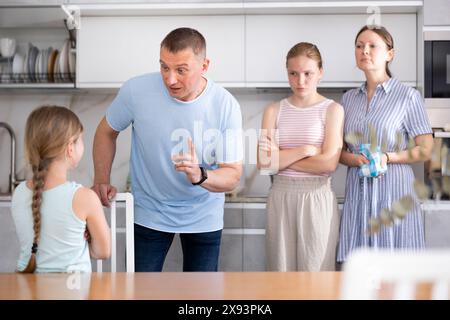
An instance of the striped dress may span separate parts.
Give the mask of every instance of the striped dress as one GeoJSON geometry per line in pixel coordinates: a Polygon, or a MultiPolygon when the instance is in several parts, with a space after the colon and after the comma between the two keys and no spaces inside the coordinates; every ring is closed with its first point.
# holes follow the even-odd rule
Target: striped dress
{"type": "MultiPolygon", "coordinates": [[[[356,248],[365,246],[391,248],[406,248],[417,249],[424,248],[424,233],[423,216],[417,200],[412,210],[404,218],[390,227],[382,226],[379,232],[372,236],[367,235],[368,223],[371,217],[377,217],[383,208],[391,208],[392,203],[407,195],[415,196],[413,187],[414,175],[411,166],[407,164],[388,164],[387,174],[378,179],[358,177],[358,167],[348,168],[345,195],[345,200],[341,220],[340,235],[337,260],[341,262],[345,261],[351,251],[356,248]]],[[[401,151],[407,149],[408,139],[420,135],[433,133],[425,111],[420,93],[415,89],[402,84],[396,78],[391,78],[382,84],[378,85],[369,106],[365,84],[345,93],[342,99],[345,115],[344,134],[361,132],[366,142],[370,135],[369,131],[370,125],[376,129],[377,145],[385,145],[387,152],[394,152],[399,147],[401,151]],[[399,132],[401,136],[401,141],[396,141],[399,132]]],[[[365,141],[358,141],[358,144],[348,144],[349,152],[358,153],[358,145],[365,141]]]]}

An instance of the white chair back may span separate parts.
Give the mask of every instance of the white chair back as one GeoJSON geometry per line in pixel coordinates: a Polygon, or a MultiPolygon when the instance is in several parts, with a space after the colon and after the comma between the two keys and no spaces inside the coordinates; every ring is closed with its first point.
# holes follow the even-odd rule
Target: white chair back
{"type": "MultiPolygon", "coordinates": [[[[135,272],[134,259],[134,201],[132,193],[118,193],[111,203],[110,214],[111,244],[111,272],[116,272],[117,268],[117,233],[126,233],[126,272],[135,272]],[[125,229],[117,228],[116,210],[118,202],[125,202],[125,229]]],[[[103,267],[102,260],[97,260],[97,272],[101,273],[103,267]]]]}
{"type": "Polygon", "coordinates": [[[380,299],[380,295],[383,283],[391,286],[391,298],[395,299],[408,300],[415,299],[418,285],[426,283],[431,285],[431,292],[430,299],[450,299],[450,250],[441,250],[437,249],[417,251],[393,250],[360,249],[355,251],[348,259],[343,268],[343,275],[341,295],[341,299],[366,300],[380,299]]]}

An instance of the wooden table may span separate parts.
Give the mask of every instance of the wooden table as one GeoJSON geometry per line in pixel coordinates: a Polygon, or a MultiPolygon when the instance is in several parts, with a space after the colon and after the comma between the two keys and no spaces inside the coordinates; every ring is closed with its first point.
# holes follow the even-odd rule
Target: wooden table
{"type": "Polygon", "coordinates": [[[0,299],[134,299],[195,300],[223,299],[228,300],[270,300],[315,299],[338,299],[341,279],[341,272],[319,272],[315,273],[301,272],[239,272],[195,273],[165,272],[163,273],[102,273],[82,274],[78,273],[70,274],[26,274],[8,273],[0,274],[0,299]]]}

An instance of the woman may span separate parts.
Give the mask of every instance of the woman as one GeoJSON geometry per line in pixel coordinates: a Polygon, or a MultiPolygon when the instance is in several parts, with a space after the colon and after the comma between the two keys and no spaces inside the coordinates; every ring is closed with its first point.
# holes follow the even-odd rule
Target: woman
{"type": "Polygon", "coordinates": [[[414,176],[410,164],[425,160],[430,157],[433,142],[431,128],[424,109],[422,99],[418,91],[401,83],[393,77],[388,67],[394,56],[393,38],[385,28],[381,27],[373,29],[365,26],[358,33],[355,40],[355,57],[358,68],[364,72],[367,81],[360,87],[346,92],[342,99],[345,115],[344,133],[346,137],[352,135],[356,139],[344,147],[339,161],[348,167],[344,208],[341,223],[338,253],[338,262],[344,262],[352,250],[361,246],[420,249],[424,247],[424,230],[420,208],[416,202],[413,207],[403,220],[391,227],[383,227],[376,233],[371,235],[368,231],[370,219],[378,217],[382,209],[391,209],[392,204],[402,198],[414,194],[413,186],[414,176]],[[358,177],[358,168],[369,162],[359,151],[360,145],[366,142],[385,150],[380,156],[381,167],[387,166],[387,172],[375,178],[358,177]],[[407,150],[408,139],[413,139],[415,145],[411,150],[407,150]]]}
{"type": "Polygon", "coordinates": [[[332,191],[330,174],[336,169],[342,145],[343,117],[343,107],[318,93],[317,86],[323,75],[321,54],[315,45],[303,42],[296,45],[288,52],[286,62],[289,81],[292,92],[291,96],[267,107],[263,115],[261,139],[258,150],[258,168],[276,173],[267,203],[266,241],[267,257],[267,270],[272,271],[318,271],[335,269],[335,255],[339,224],[339,216],[336,198],[332,191]]]}

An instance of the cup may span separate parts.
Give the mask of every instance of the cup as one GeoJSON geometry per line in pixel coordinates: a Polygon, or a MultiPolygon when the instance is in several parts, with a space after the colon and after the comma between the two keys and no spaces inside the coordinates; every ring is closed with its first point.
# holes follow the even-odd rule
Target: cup
{"type": "Polygon", "coordinates": [[[16,39],[8,38],[1,38],[0,41],[0,54],[4,57],[8,58],[13,56],[15,54],[16,46],[16,39]]]}

